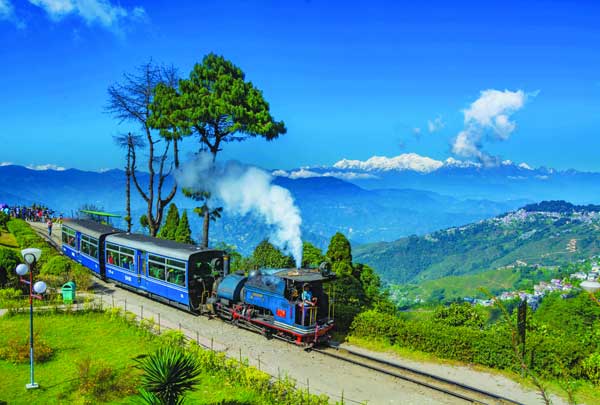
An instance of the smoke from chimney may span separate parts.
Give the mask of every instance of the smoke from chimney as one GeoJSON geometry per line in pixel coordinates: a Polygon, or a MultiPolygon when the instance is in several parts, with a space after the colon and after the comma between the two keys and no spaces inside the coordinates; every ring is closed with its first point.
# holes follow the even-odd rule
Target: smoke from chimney
{"type": "Polygon", "coordinates": [[[291,193],[285,188],[272,184],[273,178],[270,174],[256,167],[245,165],[238,162],[229,161],[224,164],[213,163],[211,154],[201,153],[193,160],[183,165],[175,175],[176,180],[179,186],[197,191],[209,191],[214,205],[223,205],[225,212],[235,215],[253,214],[270,226],[271,232],[268,240],[287,254],[291,254],[295,261],[297,267],[301,267],[302,251],[302,243],[300,227],[302,221],[299,208],[295,205],[291,193]]]}

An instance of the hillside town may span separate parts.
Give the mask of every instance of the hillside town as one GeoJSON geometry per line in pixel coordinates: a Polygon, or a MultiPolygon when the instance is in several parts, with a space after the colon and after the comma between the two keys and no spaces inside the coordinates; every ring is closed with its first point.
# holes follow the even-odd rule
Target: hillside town
{"type": "MultiPolygon", "coordinates": [[[[562,279],[553,278],[549,282],[542,281],[534,285],[533,292],[523,291],[505,291],[496,297],[501,301],[506,301],[514,299],[519,299],[526,302],[532,310],[536,310],[545,296],[551,293],[560,292],[562,298],[569,298],[579,282],[587,280],[592,281],[597,281],[600,276],[600,264],[593,263],[589,272],[579,271],[569,274],[569,277],[562,279]]],[[[475,305],[491,306],[495,303],[493,299],[478,299],[466,297],[465,301],[469,302],[475,305]]]]}

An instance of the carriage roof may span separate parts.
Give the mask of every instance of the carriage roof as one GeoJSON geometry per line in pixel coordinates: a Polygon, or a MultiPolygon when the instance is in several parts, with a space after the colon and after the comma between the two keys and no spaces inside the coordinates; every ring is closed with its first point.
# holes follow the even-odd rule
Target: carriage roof
{"type": "Polygon", "coordinates": [[[123,231],[108,225],[98,223],[94,221],[83,219],[64,219],[63,222],[64,225],[70,228],[80,232],[93,237],[98,238],[102,235],[118,233],[123,231]]]}
{"type": "Polygon", "coordinates": [[[125,233],[112,234],[106,238],[106,243],[113,243],[160,255],[184,260],[188,260],[190,256],[199,253],[222,252],[218,250],[204,249],[195,245],[181,243],[173,241],[156,238],[145,235],[125,233]]]}

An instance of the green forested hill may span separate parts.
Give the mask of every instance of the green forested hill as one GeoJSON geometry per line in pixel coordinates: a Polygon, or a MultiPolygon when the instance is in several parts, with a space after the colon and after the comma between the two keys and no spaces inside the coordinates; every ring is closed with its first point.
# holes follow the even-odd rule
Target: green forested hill
{"type": "Polygon", "coordinates": [[[411,236],[388,243],[380,243],[357,246],[354,250],[355,261],[367,264],[375,268],[385,281],[393,283],[412,283],[449,276],[479,273],[488,270],[513,264],[519,261],[529,264],[555,265],[589,257],[600,253],[600,212],[592,206],[579,207],[563,202],[545,202],[535,205],[531,205],[517,211],[476,223],[457,228],[450,228],[422,236],[411,236]],[[550,211],[554,207],[560,207],[555,211],[550,211]],[[573,209],[566,210],[565,206],[573,209]]]}

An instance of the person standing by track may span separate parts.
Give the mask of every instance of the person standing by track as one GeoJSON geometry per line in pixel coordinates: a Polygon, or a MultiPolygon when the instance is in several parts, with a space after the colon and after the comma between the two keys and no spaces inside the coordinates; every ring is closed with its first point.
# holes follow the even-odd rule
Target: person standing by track
{"type": "Polygon", "coordinates": [[[51,237],[52,235],[52,230],[53,224],[52,219],[48,217],[47,222],[48,232],[48,236],[51,237]]]}

